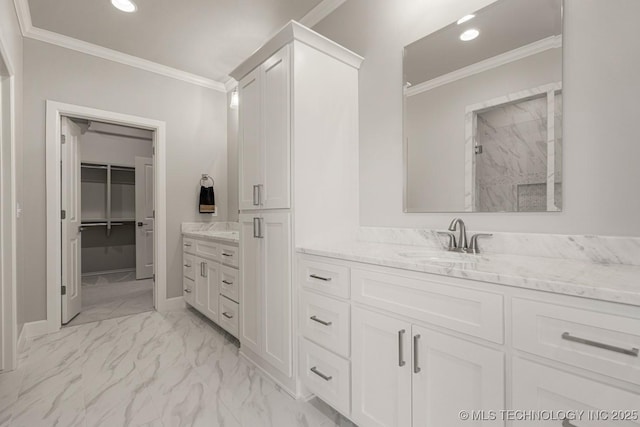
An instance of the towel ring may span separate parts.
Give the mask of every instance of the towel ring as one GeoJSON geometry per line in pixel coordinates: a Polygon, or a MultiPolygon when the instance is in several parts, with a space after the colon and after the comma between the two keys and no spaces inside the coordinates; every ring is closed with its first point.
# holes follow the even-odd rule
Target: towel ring
{"type": "Polygon", "coordinates": [[[201,186],[205,186],[202,184],[206,184],[209,179],[211,182],[211,186],[212,188],[215,184],[214,179],[210,176],[207,174],[202,174],[202,176],[200,182],[201,186]]]}

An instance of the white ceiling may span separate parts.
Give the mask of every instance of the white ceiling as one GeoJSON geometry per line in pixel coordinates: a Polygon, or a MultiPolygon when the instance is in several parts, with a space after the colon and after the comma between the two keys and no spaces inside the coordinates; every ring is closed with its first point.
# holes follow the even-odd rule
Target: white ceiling
{"type": "Polygon", "coordinates": [[[478,62],[546,38],[562,34],[562,0],[500,0],[476,12],[475,18],[461,25],[454,23],[420,39],[405,48],[404,61],[404,77],[406,82],[416,85],[478,62]],[[472,28],[479,30],[481,35],[476,39],[469,42],[459,41],[459,35],[464,31],[472,28]]]}
{"type": "Polygon", "coordinates": [[[33,27],[47,30],[210,79],[222,82],[227,81],[229,73],[263,43],[272,34],[292,19],[299,20],[322,1],[318,0],[134,0],[139,8],[136,13],[129,14],[116,10],[108,0],[28,0],[33,27]]]}

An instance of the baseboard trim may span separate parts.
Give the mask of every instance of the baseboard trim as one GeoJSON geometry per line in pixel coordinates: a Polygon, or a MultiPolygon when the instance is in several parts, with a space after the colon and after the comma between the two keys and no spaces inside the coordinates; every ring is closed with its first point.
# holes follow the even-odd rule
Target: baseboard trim
{"type": "Polygon", "coordinates": [[[82,277],[90,277],[94,276],[111,274],[135,272],[137,270],[134,268],[127,268],[125,269],[109,270],[105,271],[91,272],[86,272],[81,274],[82,277]]]}
{"type": "Polygon", "coordinates": [[[160,312],[180,310],[185,308],[186,304],[183,297],[181,295],[180,297],[168,298],[161,302],[161,306],[155,309],[160,312]]]}
{"type": "Polygon", "coordinates": [[[24,324],[19,334],[17,342],[17,352],[20,353],[24,350],[24,347],[26,343],[26,339],[25,326],[24,324]]]}
{"type": "Polygon", "coordinates": [[[50,333],[55,331],[51,330],[49,322],[46,320],[41,320],[39,321],[29,322],[24,324],[23,329],[21,335],[23,335],[25,339],[29,339],[50,333]]]}
{"type": "Polygon", "coordinates": [[[286,385],[281,381],[279,380],[258,363],[252,359],[252,357],[245,350],[244,352],[241,346],[239,353],[239,355],[247,361],[252,365],[262,374],[270,381],[295,400],[297,400],[301,397],[298,395],[286,385]]]}

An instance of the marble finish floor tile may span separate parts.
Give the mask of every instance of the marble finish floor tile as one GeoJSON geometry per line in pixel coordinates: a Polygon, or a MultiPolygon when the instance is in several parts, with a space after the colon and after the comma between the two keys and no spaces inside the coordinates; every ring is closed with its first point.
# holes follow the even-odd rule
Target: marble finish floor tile
{"type": "Polygon", "coordinates": [[[82,311],[65,326],[72,326],[151,311],[153,310],[153,283],[151,279],[135,280],[135,271],[82,277],[82,311]]]}
{"type": "Polygon", "coordinates": [[[153,311],[64,328],[57,333],[43,336],[27,341],[21,354],[19,368],[15,371],[0,375],[0,427],[91,426],[125,427],[132,426],[166,427],[191,426],[222,427],[354,427],[350,423],[317,399],[306,402],[293,400],[240,356],[237,341],[200,314],[191,309],[161,313],[153,311]]]}

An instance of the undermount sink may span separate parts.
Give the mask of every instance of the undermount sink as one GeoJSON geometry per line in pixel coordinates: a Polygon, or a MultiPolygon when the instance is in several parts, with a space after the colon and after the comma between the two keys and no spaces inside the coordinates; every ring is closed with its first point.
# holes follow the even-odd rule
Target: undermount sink
{"type": "Polygon", "coordinates": [[[457,263],[461,264],[474,262],[472,256],[467,254],[453,253],[438,251],[415,251],[413,252],[407,252],[399,253],[399,255],[405,258],[420,261],[426,261],[446,263],[457,263]]]}

